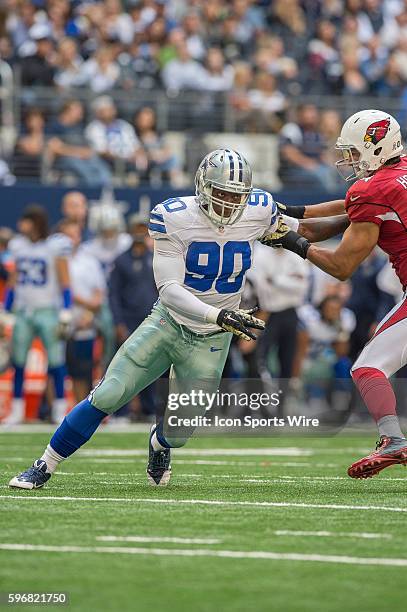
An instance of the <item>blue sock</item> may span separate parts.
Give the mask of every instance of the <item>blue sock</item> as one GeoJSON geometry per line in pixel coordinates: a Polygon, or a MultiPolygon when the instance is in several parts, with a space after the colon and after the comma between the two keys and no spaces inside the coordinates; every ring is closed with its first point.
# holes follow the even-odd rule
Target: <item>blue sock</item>
{"type": "Polygon", "coordinates": [[[59,366],[57,367],[49,367],[48,370],[49,373],[53,379],[54,383],[56,398],[59,399],[64,399],[64,388],[65,366],[59,366]]]}
{"type": "Polygon", "coordinates": [[[172,448],[165,438],[163,432],[163,420],[161,420],[158,424],[155,431],[156,437],[159,444],[165,448],[172,448]]]}
{"type": "Polygon", "coordinates": [[[24,368],[19,366],[14,365],[14,397],[17,398],[22,398],[23,394],[24,371],[24,368]]]}
{"type": "Polygon", "coordinates": [[[70,456],[79,448],[88,441],[107,414],[96,408],[86,399],[74,406],[74,409],[66,416],[61,424],[55,432],[50,442],[50,446],[60,455],[64,457],[70,456]]]}

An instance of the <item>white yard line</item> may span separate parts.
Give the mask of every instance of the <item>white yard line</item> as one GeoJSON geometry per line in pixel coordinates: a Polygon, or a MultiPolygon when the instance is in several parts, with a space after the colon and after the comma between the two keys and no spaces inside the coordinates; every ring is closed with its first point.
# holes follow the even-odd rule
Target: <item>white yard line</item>
{"type": "MultiPolygon", "coordinates": [[[[296,457],[303,456],[311,456],[315,453],[313,450],[297,448],[298,447],[281,447],[279,448],[238,448],[204,449],[192,449],[186,448],[174,449],[174,456],[200,456],[205,457],[228,456],[274,456],[292,456],[296,457]]],[[[80,456],[97,457],[120,457],[145,456],[146,451],[143,449],[83,449],[80,456]]]]}
{"type": "Polygon", "coordinates": [[[121,503],[125,502],[145,504],[175,504],[198,505],[235,506],[242,506],[262,508],[285,507],[299,508],[304,509],[308,508],[338,510],[351,510],[382,511],[407,513],[407,507],[398,507],[363,505],[329,504],[317,504],[289,502],[268,502],[230,501],[195,499],[144,498],[130,498],[123,497],[119,498],[103,497],[82,497],[60,496],[28,495],[23,493],[19,495],[0,495],[1,500],[13,499],[35,501],[65,501],[86,502],[90,501],[100,502],[121,503]]]}
{"type": "Polygon", "coordinates": [[[300,537],[304,536],[317,537],[345,537],[367,539],[392,539],[393,535],[384,533],[355,532],[340,532],[318,531],[299,531],[281,530],[277,530],[272,533],[279,536],[287,536],[300,537]]]}
{"type": "MultiPolygon", "coordinates": [[[[179,459],[175,458],[176,465],[201,465],[224,466],[239,466],[264,467],[265,461],[234,461],[212,460],[189,460],[179,459]]],[[[273,460],[272,462],[267,459],[267,466],[271,465],[274,467],[278,466],[287,467],[295,467],[334,468],[338,469],[338,464],[332,463],[295,462],[282,462],[273,460]]],[[[142,460],[136,458],[132,459],[110,458],[111,459],[103,458],[82,457],[80,454],[76,455],[76,459],[81,460],[86,460],[87,463],[99,463],[103,464],[122,463],[128,464],[143,463],[145,462],[145,454],[142,460]]]]}
{"type": "Polygon", "coordinates": [[[220,544],[223,540],[215,538],[193,538],[171,537],[158,537],[136,536],[116,536],[108,535],[106,536],[102,536],[96,537],[96,540],[108,542],[128,542],[151,543],[167,543],[190,544],[220,544]]]}
{"type": "Polygon", "coordinates": [[[247,559],[287,561],[331,563],[357,565],[392,566],[407,567],[407,558],[387,558],[359,557],[336,555],[302,554],[298,553],[282,553],[267,551],[243,551],[200,549],[170,549],[125,547],[61,546],[20,544],[0,544],[0,550],[28,552],[85,553],[142,555],[153,556],[205,557],[212,557],[238,559],[247,559]]]}

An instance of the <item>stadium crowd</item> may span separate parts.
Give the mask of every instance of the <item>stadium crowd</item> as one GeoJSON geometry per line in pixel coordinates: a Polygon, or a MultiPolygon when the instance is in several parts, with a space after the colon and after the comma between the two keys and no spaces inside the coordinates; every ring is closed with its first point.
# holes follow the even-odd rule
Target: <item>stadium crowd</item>
{"type": "Polygon", "coordinates": [[[401,0],[102,0],[5,0],[0,8],[0,58],[12,66],[16,84],[22,86],[22,124],[13,153],[0,175],[5,182],[27,174],[27,159],[31,178],[41,177],[41,163],[54,169],[57,177],[66,172],[85,184],[107,184],[120,169],[129,183],[163,177],[177,186],[183,183],[182,162],[167,145],[165,130],[218,131],[233,117],[233,129],[238,132],[276,134],[280,139],[280,177],[284,185],[296,185],[299,181],[314,182],[328,190],[337,188],[336,178],[329,168],[329,147],[343,117],[323,100],[332,95],[355,100],[361,96],[386,97],[403,118],[407,112],[406,62],[407,52],[407,1],[401,0]],[[158,105],[158,92],[164,92],[170,103],[164,130],[158,105]],[[298,102],[310,96],[318,100],[323,112],[308,107],[297,109],[298,102]],[[34,92],[39,85],[55,92],[44,98],[34,92]]]}
{"type": "MultiPolygon", "coordinates": [[[[381,252],[377,250],[362,264],[349,283],[338,282],[289,251],[271,249],[258,243],[254,255],[254,267],[249,273],[244,296],[244,304],[249,307],[257,305],[267,325],[257,342],[233,341],[224,376],[233,380],[257,379],[263,388],[276,385],[284,391],[280,409],[284,411],[285,399],[302,397],[313,410],[326,410],[328,405],[335,410],[348,409],[351,401],[350,366],[384,314],[398,300],[400,292],[394,273],[381,252]]],[[[132,214],[126,221],[118,205],[112,201],[90,206],[84,194],[79,191],[68,191],[61,202],[61,220],[50,231],[52,240],[58,239],[58,252],[67,255],[73,299],[73,320],[66,338],[64,370],[72,379],[74,399],[79,401],[88,394],[96,380],[101,377],[114,352],[141,323],[148,314],[157,297],[152,268],[152,241],[148,235],[148,217],[141,213],[132,214]]],[[[118,417],[125,419],[152,419],[162,399],[154,384],[142,392],[136,400],[118,412],[118,417]]],[[[3,227],[0,231],[0,275],[3,286],[10,272],[11,260],[18,255],[19,244],[11,229],[3,227]]],[[[46,211],[40,207],[31,207],[19,218],[18,231],[25,230],[22,224],[25,219],[46,222],[46,211]]],[[[16,316],[30,319],[30,305],[19,303],[16,316]]],[[[49,400],[53,407],[52,417],[58,421],[58,398],[49,400]]],[[[44,342],[49,358],[54,350],[52,344],[48,345],[44,342]]],[[[28,355],[22,355],[21,369],[26,362],[28,355]]],[[[22,350],[20,346],[13,349],[14,354],[22,350]]]]}

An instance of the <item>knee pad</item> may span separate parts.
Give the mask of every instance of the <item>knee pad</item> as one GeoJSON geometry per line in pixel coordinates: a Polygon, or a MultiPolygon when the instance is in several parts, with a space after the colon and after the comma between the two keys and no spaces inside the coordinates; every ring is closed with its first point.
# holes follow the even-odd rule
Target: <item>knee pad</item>
{"type": "Polygon", "coordinates": [[[90,396],[92,404],[97,408],[108,414],[115,413],[125,402],[123,399],[126,393],[126,385],[115,375],[102,380],[104,381],[92,391],[90,396]]]}

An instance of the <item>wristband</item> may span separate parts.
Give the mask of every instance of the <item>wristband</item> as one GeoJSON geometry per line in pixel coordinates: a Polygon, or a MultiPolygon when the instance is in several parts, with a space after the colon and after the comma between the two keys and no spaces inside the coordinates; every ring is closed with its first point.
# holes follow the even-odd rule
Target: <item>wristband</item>
{"type": "Polygon", "coordinates": [[[4,308],[6,312],[10,312],[12,309],[15,293],[13,288],[7,288],[6,291],[4,302],[4,308]]]}
{"type": "Polygon", "coordinates": [[[282,214],[285,214],[290,217],[299,219],[303,219],[304,218],[305,210],[305,206],[296,206],[286,205],[286,209],[284,213],[282,214]]]}
{"type": "Polygon", "coordinates": [[[305,238],[294,231],[290,231],[284,235],[281,241],[281,245],[282,247],[295,253],[304,259],[306,259],[308,250],[311,245],[309,241],[305,238]]]}
{"type": "Polygon", "coordinates": [[[71,307],[72,303],[72,297],[70,288],[64,288],[62,292],[63,303],[63,307],[66,309],[68,309],[71,307]]]}

